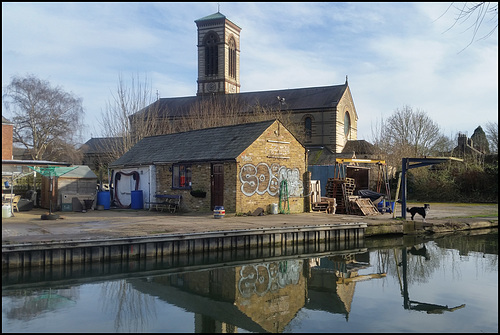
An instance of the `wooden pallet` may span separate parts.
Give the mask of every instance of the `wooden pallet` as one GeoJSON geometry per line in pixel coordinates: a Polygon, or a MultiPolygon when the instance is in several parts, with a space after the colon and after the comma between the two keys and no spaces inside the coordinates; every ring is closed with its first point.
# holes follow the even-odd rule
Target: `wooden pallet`
{"type": "Polygon", "coordinates": [[[326,196],[330,198],[335,198],[337,206],[335,211],[340,214],[350,214],[349,204],[348,200],[348,196],[351,196],[353,194],[355,187],[355,180],[352,178],[336,179],[338,178],[328,178],[326,188],[326,196]]]}
{"type": "Polygon", "coordinates": [[[312,210],[315,211],[326,212],[328,208],[329,204],[328,202],[313,202],[312,205],[312,210]]]}
{"type": "Polygon", "coordinates": [[[369,198],[357,198],[350,200],[351,207],[353,211],[360,212],[362,216],[363,215],[366,216],[372,215],[376,215],[380,214],[380,213],[377,208],[369,198]]]}
{"type": "Polygon", "coordinates": [[[325,212],[329,214],[335,214],[336,208],[336,200],[335,198],[331,198],[321,197],[321,201],[312,203],[312,210],[315,211],[325,212]]]}

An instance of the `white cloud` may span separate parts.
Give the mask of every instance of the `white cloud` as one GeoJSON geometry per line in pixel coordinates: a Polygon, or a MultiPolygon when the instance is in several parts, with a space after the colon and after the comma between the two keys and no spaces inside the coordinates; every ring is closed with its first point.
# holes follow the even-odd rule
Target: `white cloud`
{"type": "MultiPolygon", "coordinates": [[[[241,28],[241,91],[252,91],[342,84],[347,74],[359,117],[358,132],[360,140],[369,138],[371,124],[382,117],[387,117],[397,108],[407,105],[423,110],[449,134],[459,131],[471,133],[480,124],[498,120],[498,34],[474,43],[466,48],[470,40],[470,33],[463,25],[453,27],[454,16],[445,3],[240,3],[220,3],[220,11],[241,28]]],[[[196,95],[197,64],[196,25],[194,21],[217,11],[216,3],[2,3],[2,85],[7,86],[12,75],[32,73],[82,97],[88,125],[96,121],[116,86],[120,74],[126,79],[138,74],[149,76],[154,91],[158,90],[161,97],[196,95]]]]}

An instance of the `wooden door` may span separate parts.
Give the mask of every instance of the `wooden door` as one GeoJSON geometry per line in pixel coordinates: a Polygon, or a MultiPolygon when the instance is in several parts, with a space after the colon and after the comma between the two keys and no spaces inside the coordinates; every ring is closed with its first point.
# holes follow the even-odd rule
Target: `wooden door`
{"type": "Polygon", "coordinates": [[[58,184],[56,176],[52,178],[52,193],[50,190],[50,181],[48,177],[43,177],[42,179],[40,207],[46,209],[50,209],[50,202],[52,199],[52,211],[56,211],[58,205],[57,201],[57,197],[58,191],[57,193],[58,184]]]}
{"type": "Polygon", "coordinates": [[[211,209],[213,210],[215,206],[224,206],[224,168],[223,164],[217,163],[216,164],[212,164],[211,169],[211,209]]]}

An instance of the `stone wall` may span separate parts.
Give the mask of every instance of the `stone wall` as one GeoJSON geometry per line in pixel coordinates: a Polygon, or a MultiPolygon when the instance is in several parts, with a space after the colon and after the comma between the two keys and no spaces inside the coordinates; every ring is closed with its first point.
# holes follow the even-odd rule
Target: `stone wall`
{"type": "Polygon", "coordinates": [[[290,213],[304,212],[304,198],[303,175],[306,171],[305,154],[305,149],[282,124],[275,122],[251,145],[237,158],[237,178],[236,213],[254,212],[259,207],[269,212],[271,204],[280,204],[280,185],[283,180],[287,181],[289,205],[282,203],[284,209],[289,209],[290,213]]]}
{"type": "MultiPolygon", "coordinates": [[[[191,190],[173,189],[172,188],[172,173],[170,169],[172,165],[158,165],[156,172],[157,193],[177,194],[182,195],[181,206],[181,210],[189,212],[204,212],[211,211],[211,162],[191,163],[192,183],[191,190]],[[206,192],[206,196],[202,198],[191,195],[191,191],[200,190],[206,192]]],[[[224,162],[224,206],[226,211],[231,212],[236,212],[235,199],[236,187],[235,183],[236,179],[235,175],[236,167],[235,162],[224,162]]]]}

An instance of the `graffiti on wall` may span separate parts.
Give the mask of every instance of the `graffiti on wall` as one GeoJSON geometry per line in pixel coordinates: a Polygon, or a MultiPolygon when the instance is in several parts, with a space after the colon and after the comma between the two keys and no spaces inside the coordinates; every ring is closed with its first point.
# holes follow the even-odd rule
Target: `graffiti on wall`
{"type": "Polygon", "coordinates": [[[239,176],[242,184],[241,189],[242,193],[247,196],[251,196],[255,194],[262,195],[266,193],[266,192],[272,196],[278,195],[281,181],[285,180],[287,181],[288,193],[289,196],[301,196],[303,193],[303,186],[300,177],[300,172],[298,168],[288,168],[275,163],[269,166],[267,163],[260,163],[256,165],[249,163],[241,167],[239,176]]]}
{"type": "Polygon", "coordinates": [[[247,298],[255,294],[259,296],[262,296],[269,292],[275,292],[289,285],[297,285],[299,282],[302,266],[302,260],[290,260],[286,261],[259,264],[255,265],[246,265],[241,268],[240,273],[241,278],[238,283],[238,288],[241,295],[247,298]]]}

